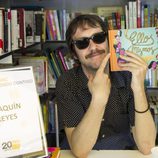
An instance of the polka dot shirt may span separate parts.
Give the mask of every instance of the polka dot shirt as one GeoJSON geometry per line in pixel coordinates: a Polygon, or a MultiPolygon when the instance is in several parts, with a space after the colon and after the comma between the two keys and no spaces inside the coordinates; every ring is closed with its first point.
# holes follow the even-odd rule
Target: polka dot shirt
{"type": "MultiPolygon", "coordinates": [[[[134,126],[134,100],[132,91],[130,87],[131,79],[131,73],[127,72],[110,72],[111,86],[111,90],[108,102],[103,116],[101,125],[97,141],[93,149],[124,149],[134,145],[133,137],[130,132],[131,126],[134,126]]],[[[83,72],[80,66],[72,69],[63,74],[58,80],[56,86],[56,96],[58,105],[59,115],[61,118],[64,127],[76,127],[79,123],[86,112],[90,104],[91,99],[91,95],[89,91],[87,86],[88,80],[83,72]]]]}

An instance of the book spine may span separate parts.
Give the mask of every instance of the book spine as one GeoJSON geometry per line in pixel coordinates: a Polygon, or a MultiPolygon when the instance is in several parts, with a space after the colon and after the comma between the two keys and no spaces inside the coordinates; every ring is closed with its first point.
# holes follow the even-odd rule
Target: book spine
{"type": "Polygon", "coordinates": [[[58,77],[55,70],[54,65],[51,59],[50,52],[50,50],[45,50],[45,53],[48,59],[48,61],[52,71],[51,71],[55,80],[59,79],[58,78],[58,77]]]}
{"type": "Polygon", "coordinates": [[[137,0],[137,28],[141,28],[141,0],[137,0]]]}
{"type": "Polygon", "coordinates": [[[8,52],[8,12],[6,9],[4,12],[4,52],[8,52]]]}
{"type": "Polygon", "coordinates": [[[59,20],[57,14],[57,10],[53,10],[54,19],[57,32],[57,40],[61,40],[61,34],[59,24],[59,20]]]}
{"type": "Polygon", "coordinates": [[[67,64],[66,66],[65,60],[61,51],[59,49],[58,53],[60,58],[63,65],[64,70],[67,71],[68,69],[67,64]]]}
{"type": "Polygon", "coordinates": [[[125,5],[125,21],[126,29],[129,29],[129,12],[128,5],[125,5]]]}
{"type": "Polygon", "coordinates": [[[157,72],[155,68],[155,70],[151,69],[151,86],[153,87],[157,87],[157,72]]]}
{"type": "Polygon", "coordinates": [[[11,9],[9,8],[7,9],[8,15],[8,52],[12,51],[11,50],[11,39],[12,41],[11,34],[11,9]]]}
{"type": "Polygon", "coordinates": [[[144,4],[144,27],[148,27],[148,5],[146,4],[144,4]]]}
{"type": "Polygon", "coordinates": [[[43,16],[42,13],[43,15],[42,11],[36,11],[34,12],[35,18],[35,29],[36,27],[35,32],[35,42],[40,42],[41,41],[42,31],[42,19],[43,21],[42,16],[43,16]]]}
{"type": "Polygon", "coordinates": [[[141,8],[141,26],[143,29],[144,25],[144,3],[142,1],[141,8]]]}
{"type": "Polygon", "coordinates": [[[117,29],[117,24],[116,13],[112,13],[112,27],[113,29],[117,29]]]}
{"type": "Polygon", "coordinates": [[[137,4],[135,0],[133,3],[132,1],[132,6],[133,12],[132,10],[133,20],[133,28],[137,28],[137,4]]]}
{"type": "Polygon", "coordinates": [[[20,37],[19,38],[19,48],[24,48],[25,46],[25,42],[24,39],[25,41],[24,33],[25,31],[24,28],[25,30],[24,25],[24,9],[23,8],[19,8],[17,9],[18,17],[19,29],[19,33],[20,37]]]}
{"type": "Polygon", "coordinates": [[[121,29],[125,29],[125,15],[121,15],[121,29]]]}
{"type": "Polygon", "coordinates": [[[42,20],[42,41],[45,42],[46,40],[46,12],[43,11],[42,20]]]}
{"type": "Polygon", "coordinates": [[[129,16],[128,14],[129,18],[129,27],[130,29],[133,28],[133,2],[131,1],[128,2],[129,8],[129,16]]]}
{"type": "Polygon", "coordinates": [[[11,30],[12,36],[11,34],[12,38],[12,50],[17,50],[19,47],[18,43],[19,41],[19,28],[18,19],[17,10],[15,9],[16,10],[11,10],[11,26],[12,32],[11,30]]]}
{"type": "Polygon", "coordinates": [[[48,38],[48,40],[53,40],[54,39],[54,35],[52,29],[52,27],[50,23],[51,22],[49,10],[46,10],[46,30],[48,38]]]}
{"type": "Polygon", "coordinates": [[[52,62],[54,66],[55,71],[56,71],[57,76],[58,78],[61,74],[60,70],[55,59],[54,53],[52,51],[50,54],[52,62]]]}
{"type": "Polygon", "coordinates": [[[4,18],[3,9],[0,9],[0,55],[4,53],[4,18]]]}
{"type": "Polygon", "coordinates": [[[116,12],[116,19],[117,29],[121,29],[121,16],[119,12],[116,12]]]}

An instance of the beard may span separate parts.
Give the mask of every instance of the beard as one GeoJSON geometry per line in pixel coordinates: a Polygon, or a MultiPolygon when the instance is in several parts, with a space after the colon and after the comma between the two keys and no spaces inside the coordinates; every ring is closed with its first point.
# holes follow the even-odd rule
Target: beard
{"type": "Polygon", "coordinates": [[[90,61],[87,63],[81,63],[83,69],[89,73],[95,74],[98,69],[99,68],[101,63],[104,58],[108,53],[109,52],[103,49],[101,50],[98,49],[94,49],[96,50],[92,50],[89,54],[84,57],[88,60],[90,61]],[[100,56],[96,61],[97,62],[93,61],[93,57],[97,56],[95,55],[100,56]]]}

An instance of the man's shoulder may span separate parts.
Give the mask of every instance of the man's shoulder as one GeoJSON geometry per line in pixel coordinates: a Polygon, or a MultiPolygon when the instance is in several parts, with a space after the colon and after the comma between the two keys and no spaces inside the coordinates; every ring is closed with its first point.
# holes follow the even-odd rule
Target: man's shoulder
{"type": "Polygon", "coordinates": [[[80,68],[77,67],[75,67],[63,73],[58,79],[56,84],[56,88],[60,87],[64,87],[71,84],[75,82],[77,75],[78,69],[80,68]]]}

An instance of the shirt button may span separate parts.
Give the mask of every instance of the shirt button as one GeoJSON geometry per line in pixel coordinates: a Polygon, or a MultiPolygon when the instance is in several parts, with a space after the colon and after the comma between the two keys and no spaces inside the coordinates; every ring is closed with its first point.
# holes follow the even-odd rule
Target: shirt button
{"type": "Polygon", "coordinates": [[[103,134],[102,137],[103,139],[105,136],[105,134],[103,134]]]}
{"type": "Polygon", "coordinates": [[[103,123],[104,119],[104,117],[102,120],[103,123]]]}

